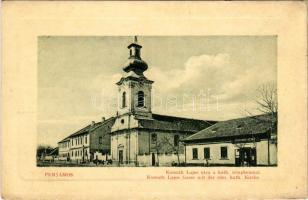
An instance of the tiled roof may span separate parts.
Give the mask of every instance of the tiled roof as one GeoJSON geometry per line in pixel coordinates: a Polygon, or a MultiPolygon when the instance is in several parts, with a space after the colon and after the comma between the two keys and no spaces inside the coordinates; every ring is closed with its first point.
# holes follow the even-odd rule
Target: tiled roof
{"type": "Polygon", "coordinates": [[[90,124],[83,128],[72,134],[60,141],[61,142],[65,141],[71,138],[72,137],[80,135],[87,133],[91,130],[92,131],[100,127],[105,126],[110,126],[110,123],[114,124],[115,119],[116,118],[112,117],[107,119],[103,122],[99,122],[92,124],[94,125],[90,124]]]}
{"type": "Polygon", "coordinates": [[[67,141],[71,138],[69,136],[65,138],[58,142],[59,143],[67,141]]]}
{"type": "MultiPolygon", "coordinates": [[[[216,123],[216,121],[210,121],[193,119],[177,117],[163,115],[153,114],[151,119],[138,119],[140,128],[159,130],[174,131],[196,132],[206,128],[216,123]]],[[[96,129],[102,126],[112,126],[115,120],[115,117],[111,117],[103,122],[99,122],[92,125],[90,124],[74,133],[65,138],[58,143],[68,140],[72,137],[88,133],[91,129],[91,131],[96,129]]]]}
{"type": "Polygon", "coordinates": [[[207,140],[207,139],[232,137],[248,135],[255,135],[267,133],[273,126],[277,121],[277,117],[270,115],[257,115],[259,116],[247,117],[243,118],[235,119],[219,122],[186,138],[183,141],[185,142],[199,140],[207,140]]]}
{"type": "Polygon", "coordinates": [[[195,132],[199,131],[216,123],[216,121],[209,121],[193,119],[177,117],[163,115],[153,114],[152,117],[154,119],[139,119],[140,124],[140,128],[152,129],[157,130],[182,131],[195,132]]]}

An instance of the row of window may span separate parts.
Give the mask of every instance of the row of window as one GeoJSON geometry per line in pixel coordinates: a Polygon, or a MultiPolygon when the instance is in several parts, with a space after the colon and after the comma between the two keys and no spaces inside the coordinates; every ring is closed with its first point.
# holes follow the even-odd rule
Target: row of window
{"type": "Polygon", "coordinates": [[[71,146],[74,146],[75,143],[76,147],[78,145],[82,145],[83,144],[83,140],[85,145],[86,144],[87,144],[88,141],[87,140],[88,136],[87,138],[87,134],[85,137],[83,136],[81,136],[77,138],[71,140],[71,146]],[[84,140],[83,139],[84,138],[84,140]]]}
{"type": "MultiPolygon", "coordinates": [[[[71,146],[74,146],[75,143],[76,147],[78,145],[82,145],[84,141],[84,144],[87,144],[88,140],[88,137],[86,136],[84,137],[82,136],[71,140],[71,146]]],[[[65,148],[70,147],[70,143],[68,142],[64,142],[66,143],[60,143],[59,146],[61,148],[65,148]]],[[[102,137],[99,137],[99,144],[100,144],[104,143],[102,141],[102,137]]]]}
{"type": "MultiPolygon", "coordinates": [[[[179,135],[174,135],[173,140],[173,144],[174,146],[178,146],[179,144],[179,138],[180,140],[179,135]]],[[[154,144],[158,143],[157,142],[157,134],[156,133],[152,133],[151,136],[151,142],[154,144]]]]}
{"type": "MultiPolygon", "coordinates": [[[[143,91],[139,91],[137,94],[137,107],[144,107],[144,93],[143,91]]],[[[122,108],[126,107],[127,105],[126,96],[126,92],[123,92],[122,95],[122,108]]]]}
{"type": "MultiPolygon", "coordinates": [[[[226,146],[222,146],[224,147],[220,147],[220,153],[221,159],[227,159],[228,157],[228,150],[226,146]]],[[[209,147],[205,147],[203,150],[203,159],[210,159],[211,157],[210,149],[209,147]]],[[[199,159],[198,152],[198,148],[194,148],[192,149],[193,159],[199,159]]]]}
{"type": "MultiPolygon", "coordinates": [[[[79,150],[72,150],[71,153],[71,157],[76,157],[83,156],[83,150],[81,149],[79,150]]],[[[84,156],[88,156],[88,152],[87,149],[84,149],[84,156]]]]}
{"type": "MultiPolygon", "coordinates": [[[[83,137],[79,137],[71,140],[71,146],[74,146],[74,144],[76,145],[83,144],[83,141],[84,141],[86,145],[87,143],[87,135],[86,137],[85,135],[84,140],[83,139],[83,137]]],[[[179,141],[180,139],[179,135],[174,135],[173,140],[173,142],[174,146],[178,146],[179,145],[179,141]]],[[[157,135],[158,134],[155,133],[151,134],[151,142],[154,144],[158,143],[157,142],[157,135]]],[[[99,144],[103,144],[103,139],[101,135],[99,138],[99,144]]],[[[66,147],[69,147],[69,143],[65,143],[65,148],[66,147]]],[[[62,147],[61,145],[64,145],[64,143],[62,144],[61,142],[60,146],[60,147],[62,147]]]]}

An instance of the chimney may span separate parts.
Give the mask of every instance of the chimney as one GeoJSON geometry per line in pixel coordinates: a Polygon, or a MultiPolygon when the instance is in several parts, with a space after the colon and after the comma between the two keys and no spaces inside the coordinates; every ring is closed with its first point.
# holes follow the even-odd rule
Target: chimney
{"type": "Polygon", "coordinates": [[[95,122],[96,121],[92,121],[91,126],[94,126],[95,122]]]}
{"type": "Polygon", "coordinates": [[[102,122],[106,121],[105,120],[105,117],[102,117],[102,122]]]}

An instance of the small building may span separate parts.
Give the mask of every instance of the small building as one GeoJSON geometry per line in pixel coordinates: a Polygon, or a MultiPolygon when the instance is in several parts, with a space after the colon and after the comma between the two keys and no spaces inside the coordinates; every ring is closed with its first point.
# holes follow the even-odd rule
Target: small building
{"type": "Polygon", "coordinates": [[[69,159],[70,147],[70,139],[71,138],[67,137],[65,138],[59,142],[58,143],[58,152],[59,160],[67,160],[68,157],[69,159]]]}
{"type": "Polygon", "coordinates": [[[185,146],[185,161],[187,165],[225,165],[246,166],[277,165],[277,119],[276,115],[266,114],[268,115],[261,115],[230,120],[219,122],[214,125],[207,128],[182,140],[185,146]]]}
{"type": "Polygon", "coordinates": [[[94,123],[94,121],[90,124],[78,131],[72,134],[64,139],[58,143],[59,151],[59,160],[65,158],[70,161],[83,162],[91,161],[95,159],[94,154],[98,155],[99,154],[103,154],[107,155],[110,154],[110,134],[111,128],[114,122],[114,118],[112,117],[108,119],[103,118],[101,122],[94,123]]]}

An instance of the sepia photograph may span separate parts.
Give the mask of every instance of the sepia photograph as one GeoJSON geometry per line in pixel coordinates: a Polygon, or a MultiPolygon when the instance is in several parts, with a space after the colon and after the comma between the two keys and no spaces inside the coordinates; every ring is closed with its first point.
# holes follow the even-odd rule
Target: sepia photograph
{"type": "Polygon", "coordinates": [[[231,167],[277,167],[278,142],[277,137],[278,112],[277,91],[277,36],[133,36],[38,36],[38,118],[38,127],[36,160],[38,167],[187,167],[199,166],[206,167],[226,166],[231,167]]]}
{"type": "Polygon", "coordinates": [[[307,199],[307,7],[307,2],[299,1],[127,1],[3,1],[1,65],[2,91],[1,160],[1,197],[5,199],[94,199],[144,199],[148,200],[169,199],[307,199]]]}

